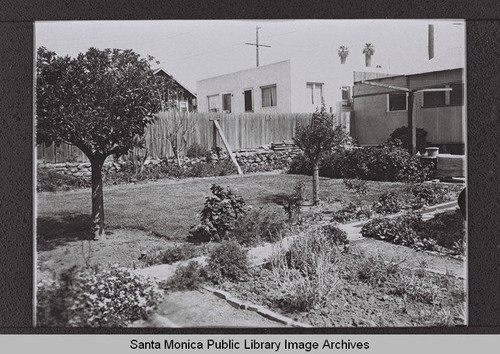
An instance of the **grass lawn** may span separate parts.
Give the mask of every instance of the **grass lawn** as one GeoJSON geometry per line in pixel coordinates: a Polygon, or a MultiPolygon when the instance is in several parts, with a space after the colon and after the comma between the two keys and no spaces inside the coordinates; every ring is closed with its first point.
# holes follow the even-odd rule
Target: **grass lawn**
{"type": "MultiPolygon", "coordinates": [[[[214,182],[224,187],[236,188],[248,204],[257,207],[266,205],[283,210],[279,203],[283,200],[284,195],[291,193],[296,183],[302,181],[306,183],[306,197],[311,199],[312,193],[311,177],[298,175],[278,174],[250,174],[241,176],[228,176],[211,178],[188,179],[176,181],[166,180],[141,184],[133,184],[105,187],[104,198],[106,225],[107,229],[127,228],[147,231],[172,240],[184,240],[191,226],[199,222],[198,213],[203,206],[206,196],[210,196],[210,187],[214,182]]],[[[37,194],[37,235],[45,240],[64,238],[71,234],[90,229],[91,198],[90,189],[64,192],[42,192],[37,194]]],[[[359,200],[364,204],[372,204],[382,192],[389,191],[405,193],[406,187],[403,183],[379,182],[368,182],[368,193],[362,201],[351,192],[347,190],[340,179],[320,178],[320,199],[329,201],[328,208],[339,208],[341,200],[348,201],[359,200]]]]}

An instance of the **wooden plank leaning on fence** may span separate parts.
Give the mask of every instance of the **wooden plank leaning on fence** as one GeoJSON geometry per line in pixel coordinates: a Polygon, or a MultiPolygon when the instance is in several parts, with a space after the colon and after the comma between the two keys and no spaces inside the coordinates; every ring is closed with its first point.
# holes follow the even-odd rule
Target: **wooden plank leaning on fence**
{"type": "Polygon", "coordinates": [[[214,119],[210,119],[212,120],[217,131],[218,131],[221,138],[224,144],[233,163],[237,168],[238,174],[243,174],[243,173],[229,144],[227,141],[225,136],[219,124],[218,120],[214,119]]]}

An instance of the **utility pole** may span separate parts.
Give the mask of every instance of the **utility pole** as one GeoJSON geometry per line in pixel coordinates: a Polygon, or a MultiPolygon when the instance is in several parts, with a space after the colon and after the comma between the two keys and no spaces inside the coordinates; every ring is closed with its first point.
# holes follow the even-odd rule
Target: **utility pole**
{"type": "Polygon", "coordinates": [[[259,44],[259,29],[262,27],[256,26],[256,43],[244,43],[247,45],[254,45],[256,48],[256,65],[258,68],[259,64],[259,47],[272,47],[268,45],[259,44]]]}

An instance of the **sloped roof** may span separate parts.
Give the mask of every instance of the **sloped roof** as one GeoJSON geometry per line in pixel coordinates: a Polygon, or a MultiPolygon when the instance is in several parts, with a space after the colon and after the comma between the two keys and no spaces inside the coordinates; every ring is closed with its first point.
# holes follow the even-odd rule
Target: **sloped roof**
{"type": "Polygon", "coordinates": [[[186,86],[181,83],[175,78],[174,79],[173,75],[168,72],[164,69],[160,67],[158,68],[153,70],[153,74],[156,75],[160,74],[162,72],[170,78],[172,79],[187,92],[194,97],[196,97],[196,95],[192,93],[192,91],[186,88],[186,86]]]}

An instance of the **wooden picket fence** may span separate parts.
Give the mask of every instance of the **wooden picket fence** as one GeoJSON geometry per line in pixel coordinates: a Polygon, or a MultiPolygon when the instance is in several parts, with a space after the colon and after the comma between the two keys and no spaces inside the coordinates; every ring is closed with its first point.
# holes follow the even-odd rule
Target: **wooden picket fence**
{"type": "MultiPolygon", "coordinates": [[[[188,145],[197,143],[208,149],[212,149],[214,142],[214,125],[212,120],[217,119],[233,151],[258,148],[263,145],[294,139],[297,124],[307,124],[312,117],[312,113],[246,113],[238,114],[216,113],[197,113],[161,112],[154,124],[146,126],[145,139],[145,148],[136,148],[133,153],[142,156],[146,151],[151,158],[162,158],[174,156],[171,147],[166,137],[168,132],[167,127],[167,121],[174,114],[187,114],[187,118],[194,121],[194,132],[189,136],[188,145]]],[[[77,147],[66,144],[62,144],[57,147],[53,145],[47,147],[43,145],[37,146],[37,160],[48,163],[75,161],[74,162],[88,161],[86,157],[77,147]]],[[[216,135],[217,146],[224,148],[220,136],[216,135]]]]}

